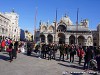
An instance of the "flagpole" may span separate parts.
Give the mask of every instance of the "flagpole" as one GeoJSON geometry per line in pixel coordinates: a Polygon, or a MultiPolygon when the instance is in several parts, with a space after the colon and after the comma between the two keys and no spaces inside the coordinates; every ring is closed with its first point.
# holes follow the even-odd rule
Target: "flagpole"
{"type": "Polygon", "coordinates": [[[36,42],[36,25],[37,13],[37,9],[36,7],[35,12],[34,23],[34,38],[33,36],[34,39],[35,44],[36,42]]]}
{"type": "Polygon", "coordinates": [[[76,44],[78,44],[77,31],[78,33],[78,20],[79,8],[77,8],[77,15],[76,26],[76,44]]]}
{"type": "Polygon", "coordinates": [[[57,8],[56,10],[56,14],[55,25],[55,32],[54,39],[54,43],[56,43],[56,31],[57,19],[57,8]]]}

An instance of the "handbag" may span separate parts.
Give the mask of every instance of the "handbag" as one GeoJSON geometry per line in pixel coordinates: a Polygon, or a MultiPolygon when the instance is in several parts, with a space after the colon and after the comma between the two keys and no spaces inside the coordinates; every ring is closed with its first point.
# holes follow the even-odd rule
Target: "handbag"
{"type": "Polygon", "coordinates": [[[8,48],[6,50],[7,52],[11,52],[13,50],[8,48]]]}

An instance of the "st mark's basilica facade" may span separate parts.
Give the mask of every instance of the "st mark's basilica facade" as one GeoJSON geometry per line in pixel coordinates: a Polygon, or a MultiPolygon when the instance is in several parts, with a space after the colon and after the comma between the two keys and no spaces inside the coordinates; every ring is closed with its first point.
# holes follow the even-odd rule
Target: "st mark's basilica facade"
{"type": "Polygon", "coordinates": [[[63,43],[71,45],[69,44],[77,44],[83,46],[91,46],[95,45],[96,46],[100,46],[100,41],[99,39],[100,37],[99,33],[100,29],[100,25],[98,25],[97,30],[93,30],[93,31],[89,29],[89,21],[87,19],[81,20],[82,21],[78,24],[79,23],[73,24],[72,22],[68,16],[64,16],[64,18],[63,16],[59,22],[54,22],[50,24],[41,22],[40,21],[39,34],[36,35],[36,38],[38,38],[40,42],[48,44],[49,43],[63,44],[63,43]]]}

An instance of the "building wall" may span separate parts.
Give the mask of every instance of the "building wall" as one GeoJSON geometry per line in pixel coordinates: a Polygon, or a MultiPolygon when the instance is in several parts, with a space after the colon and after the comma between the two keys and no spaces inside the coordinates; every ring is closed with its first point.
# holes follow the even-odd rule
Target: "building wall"
{"type": "MultiPolygon", "coordinates": [[[[69,18],[68,17],[64,17],[66,18],[62,18],[59,22],[56,23],[56,28],[55,27],[55,22],[51,23],[51,24],[44,22],[40,22],[40,28],[39,26],[40,31],[39,29],[40,33],[40,35],[39,37],[37,32],[37,35],[34,35],[39,38],[40,38],[40,43],[41,41],[41,35],[44,35],[45,39],[45,43],[48,43],[48,41],[47,37],[50,33],[53,37],[53,43],[59,43],[59,39],[58,35],[59,33],[63,33],[65,36],[65,42],[66,44],[70,44],[70,40],[69,40],[71,35],[72,35],[76,38],[75,39],[81,36],[84,38],[84,45],[87,46],[100,46],[100,23],[97,27],[97,30],[90,30],[89,27],[89,21],[87,19],[81,20],[80,24],[76,25],[73,25],[73,24],[69,18]],[[64,28],[65,26],[65,31],[64,29],[60,30],[58,29],[62,24],[64,28]],[[77,33],[77,37],[76,35],[76,31],[78,31],[77,33]],[[56,29],[56,33],[55,30],[55,28],[56,29]]],[[[74,41],[76,42],[76,40],[74,41]]],[[[77,39],[77,43],[78,41],[77,39]]],[[[81,39],[80,41],[82,41],[81,39]]]]}
{"type": "Polygon", "coordinates": [[[14,12],[9,12],[11,13],[5,13],[5,15],[9,17],[11,21],[11,34],[10,32],[9,36],[10,34],[12,39],[17,41],[20,40],[20,29],[18,21],[19,21],[19,15],[18,14],[14,12]]]}
{"type": "Polygon", "coordinates": [[[37,42],[40,41],[40,31],[38,30],[36,30],[34,34],[33,40],[34,38],[35,41],[33,42],[37,42]]]}
{"type": "Polygon", "coordinates": [[[100,24],[99,26],[99,47],[100,45],[100,24]]]}
{"type": "Polygon", "coordinates": [[[20,38],[20,28],[18,23],[19,17],[17,13],[13,12],[7,13],[9,12],[5,13],[0,13],[0,36],[4,37],[2,36],[10,38],[13,40],[19,40],[20,38]]]}
{"type": "Polygon", "coordinates": [[[9,25],[10,27],[10,22],[11,22],[9,18],[7,17],[2,13],[0,13],[0,37],[3,38],[9,37],[9,35],[10,31],[9,33],[10,28],[9,25]]]}
{"type": "Polygon", "coordinates": [[[93,45],[95,46],[99,46],[99,35],[97,30],[93,30],[92,32],[93,40],[93,45]]]}
{"type": "Polygon", "coordinates": [[[98,37],[99,41],[99,47],[100,45],[100,23],[97,28],[99,39],[98,37]]]}
{"type": "Polygon", "coordinates": [[[20,41],[25,41],[25,33],[23,29],[20,29],[20,41]]]}
{"type": "Polygon", "coordinates": [[[28,41],[32,41],[33,39],[32,35],[33,36],[28,30],[27,30],[24,31],[25,35],[25,40],[28,41]]]}
{"type": "MultiPolygon", "coordinates": [[[[40,23],[40,37],[44,35],[45,39],[45,43],[48,43],[48,37],[47,37],[49,34],[52,35],[53,39],[53,42],[51,43],[59,43],[59,39],[61,39],[62,35],[65,40],[65,43],[68,44],[70,44],[70,40],[71,38],[69,37],[73,35],[74,37],[74,45],[75,43],[80,44],[86,46],[93,46],[93,39],[92,32],[89,30],[88,25],[89,24],[87,19],[86,21],[86,19],[81,22],[81,24],[76,25],[72,25],[71,19],[69,24],[68,21],[69,23],[69,21],[68,17],[66,17],[65,16],[64,20],[64,22],[62,18],[61,21],[57,23],[56,27],[55,29],[55,24],[53,24],[54,22],[53,23],[48,25],[45,23],[40,23]],[[56,28],[56,32],[55,30],[56,28]],[[77,33],[77,37],[76,35],[77,33]],[[60,38],[59,36],[60,34],[60,38]],[[68,19],[65,19],[66,18],[68,19]]],[[[41,42],[41,37],[40,40],[41,42]]]]}

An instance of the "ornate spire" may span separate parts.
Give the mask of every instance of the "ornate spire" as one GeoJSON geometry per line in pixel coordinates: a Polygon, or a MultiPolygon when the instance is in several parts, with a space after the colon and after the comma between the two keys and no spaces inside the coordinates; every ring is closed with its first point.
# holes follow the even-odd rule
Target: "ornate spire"
{"type": "Polygon", "coordinates": [[[12,12],[14,13],[15,12],[13,7],[12,12]]]}
{"type": "Polygon", "coordinates": [[[39,25],[41,25],[41,21],[40,19],[39,25]]]}
{"type": "Polygon", "coordinates": [[[67,17],[66,12],[64,17],[67,17]]]}

